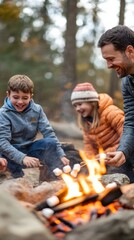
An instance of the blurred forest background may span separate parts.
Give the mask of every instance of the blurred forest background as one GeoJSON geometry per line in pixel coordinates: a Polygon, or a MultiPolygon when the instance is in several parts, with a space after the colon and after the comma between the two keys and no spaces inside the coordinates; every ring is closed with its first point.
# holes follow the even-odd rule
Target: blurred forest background
{"type": "MultiPolygon", "coordinates": [[[[117,79],[116,74],[112,71],[108,70],[101,56],[100,51],[97,47],[97,43],[98,39],[105,30],[105,25],[100,16],[103,11],[102,4],[111,0],[53,0],[1,0],[0,3],[0,104],[2,106],[6,91],[7,82],[12,75],[17,74],[24,74],[29,76],[33,81],[35,85],[34,96],[35,101],[43,106],[45,112],[50,120],[71,122],[75,120],[75,113],[70,101],[70,97],[73,87],[79,82],[83,82],[87,81],[92,83],[98,92],[104,92],[108,93],[114,98],[115,104],[122,108],[123,105],[121,91],[121,81],[117,79]]],[[[126,23],[126,16],[129,18],[128,6],[134,12],[134,1],[130,0],[116,0],[117,4],[117,21],[115,25],[126,23]]],[[[115,6],[110,10],[114,12],[115,6]]],[[[110,18],[105,21],[113,21],[110,18]]]]}

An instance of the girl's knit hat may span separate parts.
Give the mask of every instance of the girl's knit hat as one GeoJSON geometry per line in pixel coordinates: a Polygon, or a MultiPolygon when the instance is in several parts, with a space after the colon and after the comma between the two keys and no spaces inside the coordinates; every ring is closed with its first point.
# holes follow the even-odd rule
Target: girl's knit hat
{"type": "Polygon", "coordinates": [[[98,102],[99,100],[99,96],[95,89],[94,88],[91,83],[86,82],[84,83],[77,84],[73,91],[71,95],[71,99],[72,103],[73,104],[81,102],[95,102],[93,101],[98,102]]]}

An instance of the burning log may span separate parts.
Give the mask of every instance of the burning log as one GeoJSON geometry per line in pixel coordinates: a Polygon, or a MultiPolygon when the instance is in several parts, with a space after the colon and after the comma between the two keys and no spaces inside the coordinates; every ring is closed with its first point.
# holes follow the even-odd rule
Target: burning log
{"type": "Polygon", "coordinates": [[[56,196],[53,196],[44,201],[43,201],[35,206],[35,210],[37,211],[41,211],[42,209],[51,207],[52,205],[53,203],[53,206],[55,206],[59,203],[60,203],[62,198],[67,194],[67,189],[65,186],[65,188],[59,191],[56,196]],[[56,197],[55,199],[52,197],[56,197]],[[54,199],[54,203],[53,201],[54,199]],[[52,202],[52,204],[50,203],[52,202]]]}
{"type": "Polygon", "coordinates": [[[113,188],[108,188],[103,191],[105,192],[103,192],[99,195],[98,200],[100,200],[103,206],[106,206],[113,202],[115,200],[119,198],[120,196],[121,198],[122,192],[120,187],[115,187],[113,188]]]}
{"type": "Polygon", "coordinates": [[[107,206],[108,205],[117,199],[122,195],[122,191],[121,191],[120,187],[114,187],[116,188],[111,188],[105,189],[102,193],[98,194],[91,195],[87,196],[83,195],[83,196],[72,199],[62,203],[60,203],[60,199],[58,197],[54,196],[48,199],[44,202],[40,203],[39,205],[35,206],[35,210],[38,211],[39,211],[43,210],[43,214],[48,218],[52,216],[54,214],[70,208],[74,207],[78,205],[83,205],[91,203],[91,202],[100,201],[103,206],[107,206]]]}

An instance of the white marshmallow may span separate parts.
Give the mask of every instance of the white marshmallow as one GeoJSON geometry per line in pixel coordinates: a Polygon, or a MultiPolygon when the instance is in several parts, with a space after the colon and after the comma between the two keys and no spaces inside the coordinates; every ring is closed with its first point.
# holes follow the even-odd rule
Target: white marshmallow
{"type": "Polygon", "coordinates": [[[70,174],[72,175],[70,176],[77,177],[78,172],[74,170],[72,170],[70,174]]]}
{"type": "Polygon", "coordinates": [[[57,196],[53,196],[49,198],[46,200],[46,201],[49,206],[52,207],[58,204],[60,203],[58,202],[60,202],[58,197],[57,196]]]}
{"type": "Polygon", "coordinates": [[[49,208],[45,208],[42,210],[42,214],[47,218],[50,218],[54,213],[55,212],[51,209],[49,208]]]}
{"type": "Polygon", "coordinates": [[[60,176],[62,174],[62,170],[58,168],[55,168],[53,171],[53,172],[56,176],[60,176]]]}
{"type": "Polygon", "coordinates": [[[74,170],[78,172],[79,172],[81,168],[80,164],[74,164],[73,169],[74,170]]]}
{"type": "Polygon", "coordinates": [[[100,158],[104,158],[105,159],[107,155],[105,153],[101,153],[99,154],[100,158]]]}
{"type": "Polygon", "coordinates": [[[70,165],[67,165],[63,167],[64,174],[65,173],[67,173],[71,172],[71,168],[70,165]]]}
{"type": "Polygon", "coordinates": [[[113,182],[108,184],[107,183],[106,188],[112,188],[117,187],[117,183],[115,182],[113,182]]]}

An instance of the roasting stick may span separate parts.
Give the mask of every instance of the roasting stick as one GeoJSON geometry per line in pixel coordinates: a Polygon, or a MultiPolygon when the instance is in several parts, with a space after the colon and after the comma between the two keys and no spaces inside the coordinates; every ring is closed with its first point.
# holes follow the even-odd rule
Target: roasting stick
{"type": "MultiPolygon", "coordinates": [[[[95,159],[91,160],[93,159],[91,159],[87,161],[92,161],[96,160],[100,162],[100,159],[101,157],[105,159],[106,157],[109,161],[111,159],[109,158],[108,158],[106,154],[100,154],[100,157],[95,157],[95,159]]],[[[83,161],[80,163],[81,168],[87,165],[87,163],[83,161]]]]}
{"type": "MultiPolygon", "coordinates": [[[[83,162],[80,163],[81,168],[88,165],[86,164],[88,163],[83,162]]],[[[95,160],[99,161],[99,158],[95,158],[95,160]]],[[[93,160],[88,160],[91,161],[95,161],[93,160]]]]}
{"type": "MultiPolygon", "coordinates": [[[[77,177],[78,173],[81,169],[82,168],[87,165],[87,163],[83,161],[79,164],[79,163],[74,164],[73,169],[71,169],[70,165],[68,165],[64,166],[62,170],[58,168],[55,168],[53,171],[53,172],[57,177],[62,175],[63,172],[67,174],[68,174],[68,173],[74,177],[77,177]]],[[[104,153],[101,153],[99,156],[92,160],[92,159],[88,161],[93,161],[95,160],[99,162],[100,162],[101,157],[103,159],[104,159],[108,156],[104,153]]]]}

